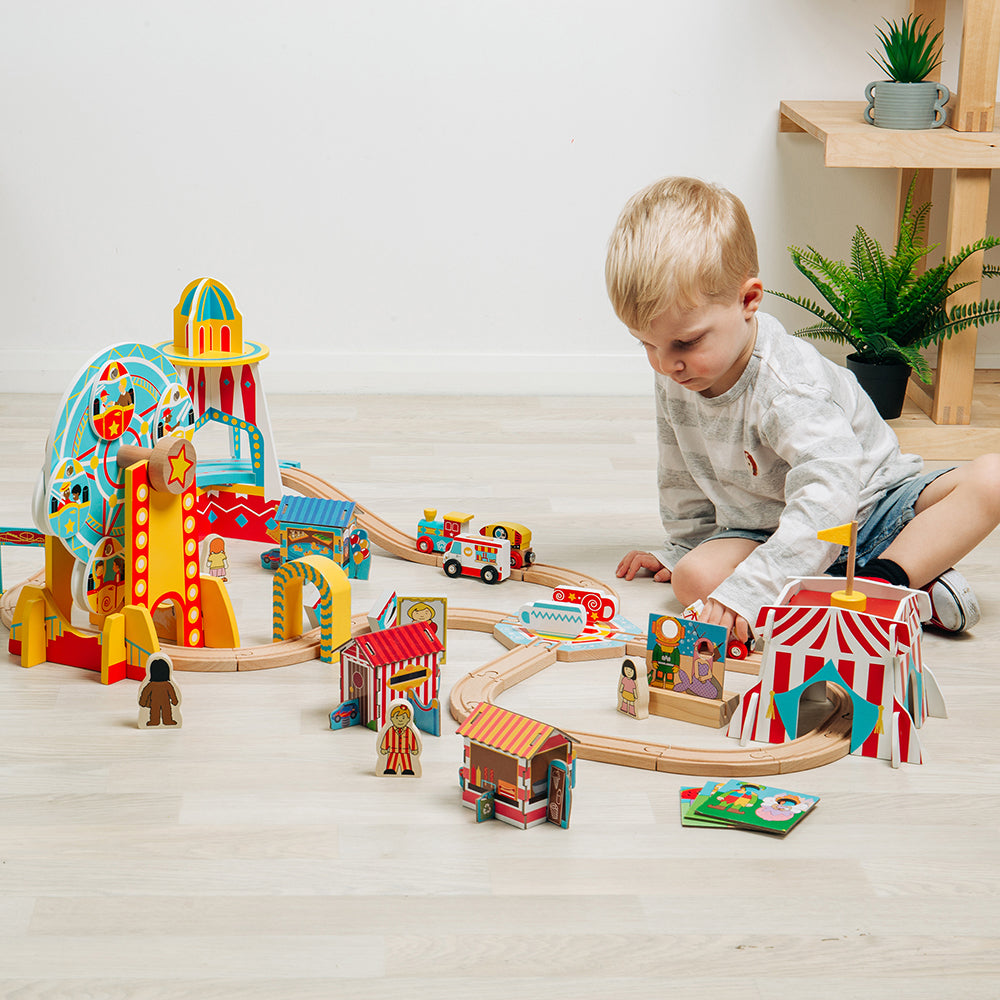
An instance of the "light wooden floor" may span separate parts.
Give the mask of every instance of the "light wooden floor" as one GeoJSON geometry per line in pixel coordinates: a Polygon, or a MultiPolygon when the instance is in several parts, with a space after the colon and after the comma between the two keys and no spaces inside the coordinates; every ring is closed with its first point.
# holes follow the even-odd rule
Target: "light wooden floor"
{"type": "MultiPolygon", "coordinates": [[[[681,828],[678,819],[679,776],[580,762],[571,828],[519,831],[495,822],[478,826],[459,802],[460,741],[447,717],[442,738],[427,737],[421,780],[375,778],[372,733],[328,730],[328,713],[340,699],[332,668],[315,661],[279,670],[230,675],[182,674],[184,729],[150,733],[136,729],[136,684],[102,687],[91,673],[47,663],[26,671],[0,652],[0,996],[12,998],[282,998],[483,997],[776,998],[996,998],[1000,993],[998,668],[1000,535],[996,534],[961,566],[978,591],[985,619],[972,636],[927,639],[926,648],[950,709],[949,720],[931,719],[920,734],[928,762],[893,771],[887,763],[854,758],[782,779],[785,787],[821,795],[819,808],[784,841],[746,833],[681,828]]],[[[276,397],[269,401],[281,458],[299,461],[397,525],[412,529],[424,505],[475,512],[478,524],[504,517],[531,525],[542,561],[582,569],[609,581],[624,550],[657,544],[652,401],[610,398],[276,397]]],[[[719,733],[655,718],[636,724],[613,711],[618,661],[554,667],[505,695],[501,703],[555,724],[696,746],[735,746],[719,733]]],[[[28,524],[28,505],[56,399],[0,395],[0,525],[28,524]]],[[[540,588],[513,582],[492,588],[378,554],[370,581],[355,584],[354,610],[364,610],[384,588],[447,593],[454,605],[509,608],[545,595],[540,588]]],[[[267,640],[271,580],[259,567],[256,547],[234,549],[241,572],[232,589],[245,641],[267,640]]],[[[452,633],[443,689],[500,651],[489,637],[452,633]]],[[[669,589],[647,579],[619,587],[625,614],[641,624],[652,610],[678,609],[669,589]]],[[[40,566],[38,550],[4,550],[4,581],[12,584],[40,566]]]]}
{"type": "Polygon", "coordinates": [[[891,422],[905,450],[916,452],[928,459],[937,459],[948,462],[970,459],[989,452],[1000,452],[1000,371],[993,369],[978,369],[975,378],[975,393],[972,407],[971,424],[964,426],[936,425],[914,401],[921,393],[912,381],[908,389],[908,396],[901,417],[891,422]]]}

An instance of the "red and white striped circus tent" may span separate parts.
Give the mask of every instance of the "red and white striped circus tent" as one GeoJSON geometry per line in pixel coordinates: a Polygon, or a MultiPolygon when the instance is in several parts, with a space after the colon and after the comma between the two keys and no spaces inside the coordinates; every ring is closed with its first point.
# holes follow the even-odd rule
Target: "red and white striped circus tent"
{"type": "Polygon", "coordinates": [[[843,583],[828,576],[790,580],[776,605],[762,608],[755,625],[765,644],[759,682],[744,695],[728,729],[729,736],[778,744],[797,737],[799,704],[807,688],[821,680],[836,683],[850,693],[854,708],[850,751],[862,756],[917,763],[923,760],[916,731],[930,714],[945,715],[943,702],[932,675],[922,660],[920,621],[930,615],[927,594],[874,581],[858,581],[868,596],[868,611],[860,612],[829,606],[829,595],[843,583]]]}

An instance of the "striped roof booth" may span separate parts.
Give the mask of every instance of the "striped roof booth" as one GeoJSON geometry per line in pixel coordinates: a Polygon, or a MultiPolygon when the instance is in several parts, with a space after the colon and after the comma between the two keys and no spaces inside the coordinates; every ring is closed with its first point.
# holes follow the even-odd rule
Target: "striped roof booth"
{"type": "Polygon", "coordinates": [[[388,710],[393,699],[406,697],[413,709],[413,720],[417,728],[434,735],[440,735],[440,707],[439,703],[440,673],[439,663],[443,646],[436,633],[436,626],[430,622],[416,622],[357,636],[341,652],[341,700],[359,699],[363,724],[377,731],[389,721],[388,710]]]}
{"type": "Polygon", "coordinates": [[[464,805],[474,809],[483,793],[492,792],[495,818],[523,829],[546,821],[549,802],[549,765],[554,761],[564,762],[571,775],[574,755],[572,740],[568,735],[555,727],[486,702],[480,702],[456,731],[465,739],[464,760],[460,776],[464,805]]]}

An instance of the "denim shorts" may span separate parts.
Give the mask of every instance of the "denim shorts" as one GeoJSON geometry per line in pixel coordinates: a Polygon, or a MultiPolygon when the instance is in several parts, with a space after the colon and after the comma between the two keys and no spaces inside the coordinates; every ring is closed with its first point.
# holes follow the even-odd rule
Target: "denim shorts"
{"type": "MultiPolygon", "coordinates": [[[[943,469],[925,473],[905,481],[877,500],[863,525],[859,525],[856,561],[859,566],[879,556],[890,544],[915,515],[915,505],[920,494],[930,483],[952,469],[943,469]]],[[[728,538],[744,538],[763,544],[774,532],[770,530],[733,528],[718,530],[704,541],[728,538]]],[[[837,559],[826,573],[844,575],[849,551],[844,546],[837,559]]]]}

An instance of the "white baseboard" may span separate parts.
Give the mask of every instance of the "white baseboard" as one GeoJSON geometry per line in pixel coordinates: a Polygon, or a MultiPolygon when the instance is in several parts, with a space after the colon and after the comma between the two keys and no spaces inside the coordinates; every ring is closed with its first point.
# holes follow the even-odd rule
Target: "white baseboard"
{"type": "MultiPolygon", "coordinates": [[[[439,354],[398,354],[311,352],[288,352],[271,346],[271,354],[259,367],[266,393],[360,393],[473,395],[649,395],[652,391],[652,376],[644,357],[637,353],[591,355],[439,354]]],[[[73,359],[47,350],[1,349],[0,354],[0,391],[16,393],[64,392],[87,358],[73,359]]]]}

